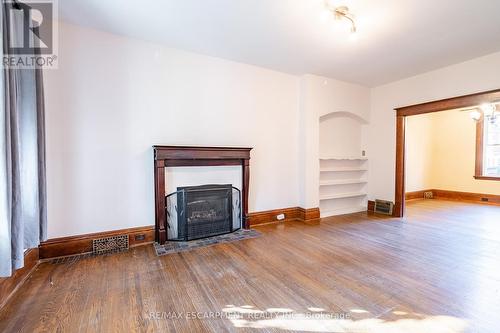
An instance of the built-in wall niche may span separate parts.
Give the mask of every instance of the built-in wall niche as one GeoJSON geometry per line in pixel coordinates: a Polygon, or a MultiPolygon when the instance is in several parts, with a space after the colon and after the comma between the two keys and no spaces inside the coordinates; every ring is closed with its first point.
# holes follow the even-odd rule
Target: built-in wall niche
{"type": "Polygon", "coordinates": [[[366,211],[367,200],[366,195],[368,164],[368,157],[362,146],[362,136],[368,122],[358,116],[347,112],[336,112],[320,118],[320,172],[319,195],[321,216],[325,217],[362,211],[366,211]]]}
{"type": "Polygon", "coordinates": [[[348,157],[360,157],[362,148],[362,136],[367,124],[365,120],[354,114],[346,112],[336,112],[320,117],[319,135],[320,133],[319,151],[321,157],[339,157],[343,158],[348,157]]]}

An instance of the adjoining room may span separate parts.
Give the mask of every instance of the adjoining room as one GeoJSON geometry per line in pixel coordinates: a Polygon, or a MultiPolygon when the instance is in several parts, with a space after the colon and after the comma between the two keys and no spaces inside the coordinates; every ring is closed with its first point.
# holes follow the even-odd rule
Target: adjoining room
{"type": "Polygon", "coordinates": [[[405,197],[406,201],[419,200],[434,200],[433,204],[439,206],[438,200],[449,200],[480,204],[474,208],[482,215],[480,205],[489,204],[496,205],[500,203],[500,138],[499,114],[494,96],[492,102],[487,102],[489,93],[479,94],[485,102],[481,104],[435,112],[415,114],[406,117],[405,132],[405,197]]]}

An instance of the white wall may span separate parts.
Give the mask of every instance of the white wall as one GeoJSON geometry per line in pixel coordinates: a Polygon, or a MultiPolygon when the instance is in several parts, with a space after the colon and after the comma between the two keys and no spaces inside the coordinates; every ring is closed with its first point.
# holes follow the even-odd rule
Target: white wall
{"type": "MultiPolygon", "coordinates": [[[[395,128],[395,107],[500,88],[500,53],[477,59],[372,89],[327,78],[311,75],[298,77],[256,67],[167,48],[154,44],[61,23],[60,32],[59,69],[45,72],[49,222],[49,237],[55,237],[154,224],[152,144],[233,145],[254,147],[251,164],[250,212],[293,206],[319,207],[319,118],[334,112],[349,112],[369,124],[361,133],[360,150],[366,150],[369,158],[369,198],[394,200],[395,128]]],[[[234,179],[238,170],[229,171],[218,180],[234,179]]],[[[194,171],[191,180],[199,183],[198,175],[207,171],[194,171]]]]}
{"type": "Polygon", "coordinates": [[[242,188],[242,167],[238,166],[220,166],[218,167],[167,167],[165,175],[166,182],[165,183],[165,190],[167,194],[177,191],[178,187],[203,185],[212,184],[231,184],[235,187],[241,190],[242,188]]]}
{"type": "Polygon", "coordinates": [[[500,194],[500,181],[477,180],[473,178],[475,171],[475,152],[476,124],[470,118],[468,113],[454,110],[429,114],[407,117],[407,192],[429,189],[436,189],[489,194],[500,194]]]}
{"type": "Polygon", "coordinates": [[[495,89],[500,88],[500,52],[441,69],[372,89],[371,94],[371,106],[370,123],[367,140],[368,144],[368,153],[370,157],[369,186],[369,199],[381,199],[394,200],[395,174],[395,113],[394,108],[419,103],[495,89]]]}
{"type": "Polygon", "coordinates": [[[367,121],[369,120],[370,98],[370,89],[366,87],[359,85],[341,81],[330,78],[313,75],[306,75],[302,77],[307,83],[310,95],[308,100],[309,106],[314,107],[317,116],[320,117],[335,112],[348,112],[354,114],[367,121]]]}
{"type": "Polygon", "coordinates": [[[347,116],[339,116],[337,117],[329,117],[321,121],[320,122],[320,138],[319,149],[321,157],[342,156],[361,156],[361,136],[362,125],[357,120],[347,116]]]}
{"type": "Polygon", "coordinates": [[[366,120],[350,112],[334,112],[320,117],[320,123],[319,134],[320,138],[319,147],[321,157],[337,157],[341,156],[356,157],[362,156],[362,152],[366,149],[365,137],[367,124],[366,120]]]}
{"type": "MultiPolygon", "coordinates": [[[[304,75],[301,81],[300,122],[299,150],[301,175],[300,180],[300,206],[307,208],[319,207],[319,168],[320,146],[320,118],[333,113],[349,113],[365,122],[369,120],[370,92],[369,88],[328,78],[312,75],[304,75]]],[[[361,144],[360,150],[365,148],[365,137],[362,132],[360,140],[361,144]]]]}
{"type": "Polygon", "coordinates": [[[250,211],[296,206],[299,201],[298,125],[299,78],[294,76],[251,66],[166,48],[158,45],[62,23],[60,29],[59,70],[45,71],[47,146],[49,238],[154,224],[153,156],[151,145],[156,144],[225,145],[254,147],[251,156],[250,211]]]}

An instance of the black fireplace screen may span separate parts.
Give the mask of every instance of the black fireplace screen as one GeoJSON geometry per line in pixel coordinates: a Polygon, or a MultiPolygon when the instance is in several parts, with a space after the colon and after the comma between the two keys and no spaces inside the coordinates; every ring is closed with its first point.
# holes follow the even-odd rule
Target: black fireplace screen
{"type": "Polygon", "coordinates": [[[204,185],[200,186],[178,187],[177,191],[166,196],[165,201],[166,205],[167,229],[168,240],[175,241],[185,241],[197,239],[234,232],[241,228],[241,195],[240,190],[230,185],[204,185]]]}

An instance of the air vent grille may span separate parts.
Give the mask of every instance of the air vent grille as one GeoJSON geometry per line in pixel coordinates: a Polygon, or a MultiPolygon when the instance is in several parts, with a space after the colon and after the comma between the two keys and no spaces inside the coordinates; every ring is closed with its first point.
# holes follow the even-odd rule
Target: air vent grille
{"type": "Polygon", "coordinates": [[[120,235],[98,239],[93,239],[93,254],[100,255],[98,254],[103,254],[112,252],[116,252],[126,250],[129,248],[129,239],[128,235],[120,235]]]}
{"type": "Polygon", "coordinates": [[[424,194],[424,198],[427,199],[433,199],[433,192],[431,191],[425,191],[424,194]]]}
{"type": "Polygon", "coordinates": [[[392,215],[393,209],[393,203],[389,201],[379,200],[375,200],[375,207],[374,211],[377,213],[388,215],[392,215]]]}

